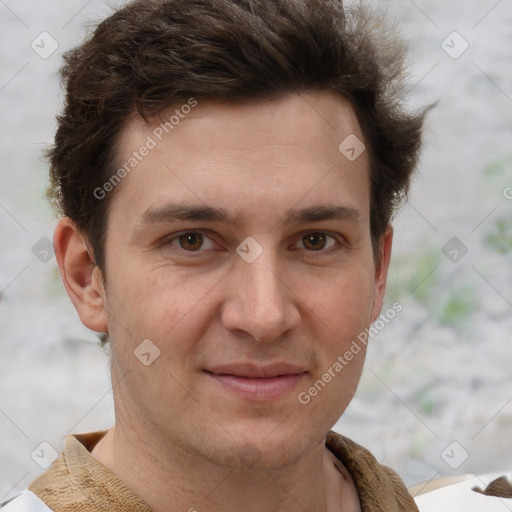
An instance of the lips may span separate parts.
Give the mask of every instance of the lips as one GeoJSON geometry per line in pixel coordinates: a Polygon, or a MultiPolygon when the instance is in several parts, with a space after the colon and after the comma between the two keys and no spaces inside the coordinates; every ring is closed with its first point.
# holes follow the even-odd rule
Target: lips
{"type": "Polygon", "coordinates": [[[243,363],[241,364],[231,364],[213,367],[208,369],[208,372],[218,375],[231,375],[240,377],[255,378],[267,378],[304,373],[306,370],[300,366],[291,365],[287,363],[275,363],[270,365],[260,366],[249,363],[243,363]]]}
{"type": "Polygon", "coordinates": [[[205,370],[208,376],[221,385],[225,390],[246,399],[258,401],[275,400],[285,395],[294,389],[308,373],[303,367],[286,363],[278,363],[262,366],[247,363],[243,364],[232,364],[217,366],[205,370]]]}

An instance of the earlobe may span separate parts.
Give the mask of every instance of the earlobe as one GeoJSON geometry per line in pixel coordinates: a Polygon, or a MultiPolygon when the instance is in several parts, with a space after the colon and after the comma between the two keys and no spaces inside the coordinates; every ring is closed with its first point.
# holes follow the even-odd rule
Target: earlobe
{"type": "Polygon", "coordinates": [[[73,221],[66,216],[59,221],[54,233],[54,242],[55,253],[64,286],[83,324],[90,329],[96,332],[104,332],[108,331],[107,322],[107,317],[105,309],[105,293],[100,269],[96,265],[91,251],[73,221]]]}
{"type": "Polygon", "coordinates": [[[388,225],[386,231],[379,241],[379,261],[375,269],[375,277],[374,300],[371,321],[372,323],[377,319],[381,312],[386,288],[387,276],[391,257],[393,234],[393,229],[391,225],[388,225]]]}

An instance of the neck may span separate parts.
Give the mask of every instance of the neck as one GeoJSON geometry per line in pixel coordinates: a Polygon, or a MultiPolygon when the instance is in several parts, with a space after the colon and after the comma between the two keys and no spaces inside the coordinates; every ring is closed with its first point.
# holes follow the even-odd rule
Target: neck
{"type": "Polygon", "coordinates": [[[315,447],[307,453],[295,464],[280,469],[231,469],[217,466],[196,454],[187,452],[179,447],[146,435],[139,435],[135,429],[124,429],[119,424],[110,430],[94,449],[92,453],[97,460],[108,467],[156,512],[182,511],[215,512],[230,510],[281,512],[289,512],[298,510],[335,512],[339,510],[339,476],[332,463],[332,455],[323,444],[315,447]]]}

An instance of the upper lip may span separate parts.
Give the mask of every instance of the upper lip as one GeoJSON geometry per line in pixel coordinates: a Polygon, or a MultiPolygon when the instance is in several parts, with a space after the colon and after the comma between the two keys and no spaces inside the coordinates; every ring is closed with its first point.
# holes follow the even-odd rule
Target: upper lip
{"type": "Polygon", "coordinates": [[[239,363],[222,365],[209,368],[205,371],[218,375],[228,375],[251,378],[267,378],[305,373],[306,371],[304,367],[279,362],[267,365],[258,365],[251,363],[239,363]]]}

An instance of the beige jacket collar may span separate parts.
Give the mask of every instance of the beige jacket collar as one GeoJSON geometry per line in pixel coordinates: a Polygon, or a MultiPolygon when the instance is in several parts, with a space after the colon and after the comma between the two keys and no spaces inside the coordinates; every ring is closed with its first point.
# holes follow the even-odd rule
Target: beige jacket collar
{"type": "MultiPolygon", "coordinates": [[[[88,512],[97,511],[120,512],[152,512],[151,508],[143,501],[121,480],[109,469],[97,461],[90,452],[106,432],[67,436],[63,453],[50,468],[32,483],[29,489],[56,512],[88,512]]],[[[402,481],[395,472],[377,462],[370,452],[348,439],[331,431],[327,437],[326,445],[345,466],[353,478],[359,494],[362,512],[418,512],[417,507],[402,481]]]]}

